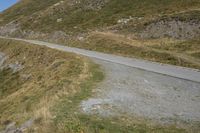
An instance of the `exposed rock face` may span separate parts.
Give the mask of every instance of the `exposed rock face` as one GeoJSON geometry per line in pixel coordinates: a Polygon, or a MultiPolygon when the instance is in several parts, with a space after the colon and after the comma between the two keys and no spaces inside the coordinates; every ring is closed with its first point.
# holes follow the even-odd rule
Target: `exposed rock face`
{"type": "Polygon", "coordinates": [[[70,6],[81,4],[82,8],[86,10],[99,10],[103,8],[108,1],[109,3],[109,0],[72,0],[74,1],[69,1],[69,5],[72,5],[70,6]]]}
{"type": "Polygon", "coordinates": [[[64,40],[68,38],[68,36],[65,32],[61,31],[56,31],[54,32],[50,35],[50,36],[52,40],[64,40]]]}
{"type": "Polygon", "coordinates": [[[23,69],[24,68],[17,60],[15,63],[11,64],[8,65],[8,69],[9,67],[13,72],[14,73],[15,73],[23,69]]]}
{"type": "Polygon", "coordinates": [[[12,70],[13,73],[15,73],[23,69],[24,67],[17,61],[14,63],[9,64],[5,63],[5,62],[7,58],[7,57],[4,53],[0,52],[0,70],[3,70],[4,68],[8,68],[12,70]]]}
{"type": "Polygon", "coordinates": [[[175,19],[170,19],[166,20],[162,20],[155,22],[153,22],[147,25],[146,28],[138,35],[142,38],[147,38],[145,39],[152,38],[158,38],[169,37],[179,39],[190,39],[199,38],[200,36],[200,22],[197,20],[192,20],[186,21],[175,19]]]}
{"type": "Polygon", "coordinates": [[[1,52],[0,53],[0,71],[3,67],[3,64],[6,58],[5,54],[1,52]]]}
{"type": "Polygon", "coordinates": [[[13,21],[14,22],[11,22],[7,24],[4,26],[0,27],[0,36],[12,36],[16,34],[20,34],[16,32],[19,32],[20,28],[19,24],[17,22],[13,21]]]}
{"type": "Polygon", "coordinates": [[[29,31],[28,33],[27,31],[25,38],[32,39],[40,39],[48,41],[58,42],[62,42],[67,40],[69,39],[69,35],[62,31],[55,31],[51,33],[44,33],[29,31]]]}
{"type": "Polygon", "coordinates": [[[86,10],[87,9],[96,10],[100,10],[101,8],[105,6],[105,4],[109,1],[107,0],[85,0],[86,5],[85,3],[86,10]]]}
{"type": "Polygon", "coordinates": [[[23,131],[24,131],[28,128],[29,128],[33,125],[34,121],[35,120],[31,119],[27,121],[19,127],[16,127],[16,123],[15,122],[11,122],[13,123],[8,124],[5,130],[0,132],[1,133],[23,133],[23,131]]]}
{"type": "MultiPolygon", "coordinates": [[[[12,37],[16,38],[20,38],[35,39],[43,39],[45,40],[57,42],[58,41],[64,41],[68,39],[69,39],[69,34],[68,36],[65,32],[61,31],[55,31],[51,33],[46,33],[36,32],[29,30],[22,30],[19,24],[17,24],[12,22],[4,26],[0,27],[0,36],[12,37]]],[[[59,21],[60,23],[60,20],[59,21]]]]}

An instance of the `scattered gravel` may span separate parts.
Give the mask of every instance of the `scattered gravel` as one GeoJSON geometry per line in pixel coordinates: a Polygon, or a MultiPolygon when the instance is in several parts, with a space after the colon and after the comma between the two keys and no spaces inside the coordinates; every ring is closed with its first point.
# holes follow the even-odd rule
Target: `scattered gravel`
{"type": "Polygon", "coordinates": [[[195,122],[200,122],[200,83],[184,80],[167,76],[146,71],[117,64],[98,60],[94,59],[98,64],[102,65],[106,72],[106,78],[104,82],[94,91],[94,96],[85,101],[81,102],[81,106],[84,112],[88,114],[98,114],[104,116],[117,116],[121,115],[126,114],[133,116],[143,117],[155,120],[162,122],[168,122],[172,120],[180,121],[195,122]]]}

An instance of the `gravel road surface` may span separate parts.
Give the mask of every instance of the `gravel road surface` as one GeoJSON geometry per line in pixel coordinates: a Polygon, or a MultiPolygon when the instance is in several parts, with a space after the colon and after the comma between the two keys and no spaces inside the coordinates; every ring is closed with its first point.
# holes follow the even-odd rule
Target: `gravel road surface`
{"type": "Polygon", "coordinates": [[[184,80],[143,70],[122,65],[112,63],[100,60],[94,60],[96,63],[101,65],[105,71],[106,75],[106,78],[102,84],[94,91],[93,97],[90,98],[82,102],[81,105],[83,111],[89,114],[99,114],[103,116],[119,116],[125,114],[132,116],[144,117],[162,122],[167,123],[175,121],[186,122],[200,122],[200,83],[189,81],[184,80]]]}

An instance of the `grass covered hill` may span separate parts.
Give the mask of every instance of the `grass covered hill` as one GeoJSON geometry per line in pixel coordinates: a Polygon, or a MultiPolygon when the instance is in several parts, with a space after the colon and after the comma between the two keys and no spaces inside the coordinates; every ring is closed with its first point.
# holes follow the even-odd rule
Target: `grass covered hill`
{"type": "MultiPolygon", "coordinates": [[[[17,4],[0,14],[0,36],[40,40],[96,51],[157,62],[193,68],[200,69],[200,0],[20,0],[17,4]]],[[[66,53],[40,46],[30,45],[24,42],[5,39],[0,39],[0,131],[19,130],[30,133],[36,132],[37,133],[92,133],[96,132],[104,133],[151,132],[159,133],[162,132],[170,133],[187,132],[187,131],[173,125],[157,125],[144,120],[137,120],[125,117],[121,118],[117,117],[104,118],[97,115],[88,115],[81,113],[80,106],[81,101],[86,99],[92,95],[92,90],[98,82],[103,81],[104,75],[100,67],[87,59],[87,58],[70,53],[66,53]]]]}
{"type": "Polygon", "coordinates": [[[200,67],[199,47],[200,29],[200,0],[124,0],[126,1],[118,0],[21,0],[17,4],[0,14],[0,35],[22,38],[36,39],[59,43],[65,45],[103,52],[149,60],[158,62],[199,69],[200,67]]]}
{"type": "Polygon", "coordinates": [[[102,80],[103,75],[98,66],[89,61],[85,58],[73,54],[61,52],[44,47],[27,44],[23,42],[8,40],[4,39],[0,39],[0,131],[5,130],[7,132],[13,130],[20,130],[28,132],[39,132],[44,133],[70,130],[70,127],[65,125],[61,126],[64,122],[69,123],[74,111],[78,109],[79,102],[90,95],[90,91],[96,83],[102,80]],[[67,106],[69,114],[63,114],[67,112],[59,112],[63,107],[67,106]],[[73,103],[69,103],[73,98],[79,96],[73,103]]]}
{"type": "Polygon", "coordinates": [[[149,124],[149,121],[138,119],[134,119],[125,116],[121,117],[102,117],[98,115],[90,115],[83,113],[80,105],[81,101],[85,100],[93,94],[93,88],[97,86],[95,85],[104,79],[104,75],[100,67],[87,59],[70,53],[66,53],[41,46],[30,44],[23,42],[5,39],[0,39],[0,131],[4,133],[14,132],[35,133],[61,133],[65,132],[72,133],[92,133],[96,132],[111,133],[109,132],[118,133],[136,132],[141,133],[146,132],[167,133],[171,132],[175,133],[179,133],[187,132],[187,130],[173,125],[174,124],[165,126],[161,124],[149,124]]]}
{"type": "Polygon", "coordinates": [[[196,15],[199,13],[200,3],[198,0],[181,0],[177,1],[171,0],[128,0],[124,1],[118,0],[92,0],[94,1],[86,0],[21,0],[19,3],[4,12],[0,16],[1,21],[0,25],[4,25],[10,23],[8,22],[17,21],[21,25],[23,29],[47,32],[51,31],[60,30],[70,33],[70,32],[81,31],[89,29],[94,29],[99,28],[116,25],[118,21],[123,18],[136,17],[144,17],[144,19],[140,22],[147,21],[152,18],[159,18],[163,16],[174,15],[184,12],[194,15],[193,11],[197,11],[196,15]]]}

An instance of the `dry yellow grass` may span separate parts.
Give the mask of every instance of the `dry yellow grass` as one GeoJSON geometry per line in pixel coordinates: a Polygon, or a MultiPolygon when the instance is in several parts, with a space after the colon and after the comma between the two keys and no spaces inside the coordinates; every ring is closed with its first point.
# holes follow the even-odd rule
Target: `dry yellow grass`
{"type": "Polygon", "coordinates": [[[38,132],[46,132],[52,128],[49,128],[52,123],[52,114],[50,110],[55,104],[57,102],[63,97],[73,96],[80,89],[80,85],[83,81],[89,77],[89,66],[90,64],[87,59],[73,54],[58,51],[46,48],[46,47],[28,45],[22,42],[13,41],[9,40],[1,39],[0,44],[0,51],[6,54],[8,58],[5,63],[7,64],[14,63],[17,61],[22,64],[24,68],[18,72],[11,75],[19,75],[18,79],[10,77],[8,74],[0,75],[2,79],[1,86],[0,90],[6,88],[5,92],[6,96],[0,97],[0,130],[5,127],[7,122],[17,122],[17,125],[19,125],[26,121],[30,119],[41,120],[40,125],[34,125],[38,128],[38,132]],[[20,87],[11,93],[6,94],[6,91],[14,89],[12,88],[6,87],[16,81],[20,87]],[[29,79],[22,79],[23,75],[30,75],[29,79]]]}
{"type": "Polygon", "coordinates": [[[114,54],[124,56],[138,58],[157,62],[162,63],[176,65],[180,66],[193,68],[200,69],[200,60],[199,55],[197,49],[198,49],[200,45],[198,40],[190,41],[186,41],[166,38],[158,39],[153,39],[143,40],[135,39],[130,35],[119,34],[107,31],[108,32],[97,32],[97,31],[89,34],[85,39],[86,40],[73,40],[69,42],[67,42],[67,45],[91,50],[97,51],[114,54]]]}

